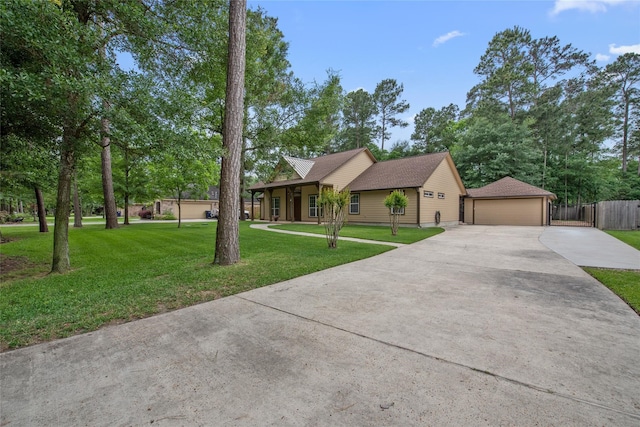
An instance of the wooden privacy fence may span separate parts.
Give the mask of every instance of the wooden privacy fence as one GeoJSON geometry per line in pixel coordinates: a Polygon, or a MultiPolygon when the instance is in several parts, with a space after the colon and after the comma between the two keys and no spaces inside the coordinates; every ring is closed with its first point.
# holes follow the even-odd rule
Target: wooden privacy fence
{"type": "Polygon", "coordinates": [[[628,201],[605,201],[597,203],[596,216],[596,226],[600,229],[625,230],[635,230],[640,229],[640,200],[632,200],[628,201]]]}

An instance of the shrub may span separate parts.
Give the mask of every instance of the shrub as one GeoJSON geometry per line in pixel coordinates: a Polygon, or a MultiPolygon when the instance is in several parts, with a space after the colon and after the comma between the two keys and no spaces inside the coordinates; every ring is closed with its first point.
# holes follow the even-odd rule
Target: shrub
{"type": "Polygon", "coordinates": [[[146,210],[141,210],[138,214],[138,216],[142,219],[153,219],[153,215],[152,211],[148,210],[144,209],[146,210]]]}
{"type": "Polygon", "coordinates": [[[395,190],[385,198],[384,203],[386,207],[390,209],[390,222],[392,234],[393,236],[397,235],[397,232],[399,224],[399,218],[401,214],[406,207],[408,203],[408,198],[404,194],[404,193],[398,190],[395,190]]]}
{"type": "Polygon", "coordinates": [[[163,212],[163,213],[160,219],[165,220],[176,220],[177,218],[173,213],[171,210],[163,212]]]}
{"type": "Polygon", "coordinates": [[[8,223],[21,222],[27,217],[25,216],[27,215],[15,213],[17,214],[12,214],[7,211],[0,211],[0,224],[8,223]]]}
{"type": "Polygon", "coordinates": [[[324,188],[322,191],[318,201],[323,211],[323,216],[325,227],[325,233],[329,248],[336,248],[340,230],[346,222],[346,212],[345,210],[349,203],[350,199],[350,191],[347,187],[343,191],[338,191],[332,188],[324,188]]]}

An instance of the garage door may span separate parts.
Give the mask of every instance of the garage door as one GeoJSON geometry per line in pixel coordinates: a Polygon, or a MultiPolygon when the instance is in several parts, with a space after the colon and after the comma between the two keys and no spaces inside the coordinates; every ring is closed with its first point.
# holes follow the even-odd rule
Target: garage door
{"type": "Polygon", "coordinates": [[[500,199],[492,200],[486,199],[480,200],[478,199],[474,200],[474,224],[485,225],[518,225],[539,226],[543,225],[543,208],[543,198],[527,199],[500,199]]]}

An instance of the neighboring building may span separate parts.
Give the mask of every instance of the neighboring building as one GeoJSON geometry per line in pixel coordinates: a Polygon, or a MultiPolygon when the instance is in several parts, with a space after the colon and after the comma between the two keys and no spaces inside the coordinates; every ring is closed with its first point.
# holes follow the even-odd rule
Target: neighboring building
{"type": "MultiPolygon", "coordinates": [[[[211,212],[212,216],[217,216],[219,209],[219,188],[216,186],[210,186],[206,194],[207,199],[191,199],[188,193],[180,201],[182,219],[207,219],[207,211],[211,212]]],[[[147,210],[151,211],[153,215],[162,215],[170,212],[177,217],[178,215],[178,200],[175,198],[165,198],[155,200],[153,204],[147,205],[139,204],[129,205],[129,216],[138,216],[139,212],[143,210],[147,210]]],[[[244,209],[247,210],[252,206],[250,200],[244,199],[244,209]]]]}
{"type": "Polygon", "coordinates": [[[285,221],[320,222],[321,212],[317,198],[325,186],[340,190],[348,187],[352,193],[348,213],[348,223],[377,224],[388,224],[390,211],[384,206],[384,200],[392,190],[402,190],[410,200],[400,219],[401,224],[419,226],[434,226],[437,218],[440,225],[458,225],[460,218],[460,199],[466,192],[450,154],[446,152],[378,162],[366,147],[311,159],[299,159],[285,156],[276,169],[275,177],[271,182],[254,184],[250,189],[253,201],[255,193],[262,193],[260,200],[260,219],[285,221]]]}
{"type": "Polygon", "coordinates": [[[510,177],[506,177],[478,189],[468,189],[464,204],[464,221],[468,224],[491,225],[515,225],[538,226],[549,225],[549,215],[551,202],[556,199],[556,195],[552,193],[510,177]]]}

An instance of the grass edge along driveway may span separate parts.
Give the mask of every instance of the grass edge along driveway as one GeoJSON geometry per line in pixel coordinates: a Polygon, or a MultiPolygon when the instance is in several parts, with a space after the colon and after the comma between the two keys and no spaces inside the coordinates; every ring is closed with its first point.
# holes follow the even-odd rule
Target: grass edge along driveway
{"type": "MultiPolygon", "coordinates": [[[[633,271],[585,267],[584,270],[611,290],[623,300],[640,315],[640,270],[633,271]]],[[[635,248],[640,251],[640,230],[632,231],[614,231],[605,231],[614,237],[635,248]]]]}
{"type": "MultiPolygon", "coordinates": [[[[39,233],[37,227],[2,227],[2,235],[8,242],[2,244],[0,253],[5,266],[11,264],[12,270],[3,268],[0,277],[0,352],[95,330],[107,325],[117,324],[208,301],[294,278],[317,271],[369,257],[391,250],[391,246],[341,241],[336,250],[328,250],[325,240],[250,229],[250,222],[240,222],[241,262],[233,266],[223,267],[212,265],[215,245],[216,221],[183,222],[181,229],[174,223],[142,223],[107,231],[102,224],[69,230],[72,271],[64,275],[49,275],[52,251],[53,229],[48,233],[39,233]]],[[[429,236],[416,229],[402,229],[398,235],[422,233],[410,240],[417,241],[429,236]]],[[[378,227],[390,236],[389,227],[378,227]]]]}
{"type": "MultiPolygon", "coordinates": [[[[340,237],[347,237],[395,243],[410,244],[433,236],[442,233],[445,229],[438,227],[419,228],[411,227],[401,227],[395,237],[391,235],[390,226],[379,226],[353,225],[347,224],[340,230],[340,237]]],[[[325,230],[324,225],[310,224],[291,223],[285,224],[270,225],[270,228],[280,229],[289,231],[304,232],[325,235],[325,230]]]]}

